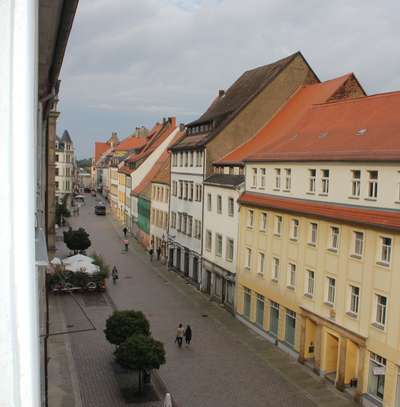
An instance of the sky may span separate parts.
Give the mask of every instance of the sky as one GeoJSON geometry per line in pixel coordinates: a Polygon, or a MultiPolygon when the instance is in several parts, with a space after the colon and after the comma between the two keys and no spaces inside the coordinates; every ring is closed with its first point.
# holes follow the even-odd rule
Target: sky
{"type": "Polygon", "coordinates": [[[95,141],[106,141],[115,130],[121,140],[126,137],[138,126],[151,127],[164,117],[176,116],[178,123],[188,123],[203,113],[220,89],[226,89],[246,70],[273,62],[300,50],[321,81],[353,71],[368,94],[400,90],[400,23],[400,0],[120,0],[80,0],[66,52],[60,77],[61,84],[59,109],[61,114],[56,128],[59,135],[67,128],[74,142],[78,158],[87,158],[93,155],[95,141]]]}

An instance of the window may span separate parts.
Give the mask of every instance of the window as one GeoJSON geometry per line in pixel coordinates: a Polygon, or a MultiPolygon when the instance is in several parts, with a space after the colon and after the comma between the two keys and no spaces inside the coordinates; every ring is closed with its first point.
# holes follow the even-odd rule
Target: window
{"type": "Polygon", "coordinates": [[[179,166],[182,167],[183,165],[183,152],[180,152],[179,157],[179,166]]]}
{"type": "Polygon", "coordinates": [[[282,225],[283,219],[282,221],[282,216],[275,216],[275,230],[274,232],[276,236],[281,236],[282,230],[282,225]]]}
{"type": "Polygon", "coordinates": [[[182,199],[183,195],[183,181],[180,180],[179,183],[179,198],[182,199]]]}
{"type": "Polygon", "coordinates": [[[265,257],[264,253],[260,252],[259,251],[258,262],[258,273],[260,274],[264,274],[265,262],[265,257]]]}
{"type": "Polygon", "coordinates": [[[267,228],[267,213],[263,212],[262,211],[260,218],[260,231],[261,231],[265,232],[267,228]]]}
{"type": "Polygon", "coordinates": [[[288,286],[291,287],[295,287],[296,277],[296,265],[292,263],[289,263],[288,266],[288,286]]]}
{"type": "Polygon", "coordinates": [[[202,222],[199,220],[198,221],[197,235],[196,233],[195,238],[199,239],[200,241],[201,237],[202,227],[202,222]]]}
{"type": "Polygon", "coordinates": [[[264,305],[265,299],[263,295],[257,294],[256,299],[256,321],[255,321],[258,326],[263,327],[264,323],[264,305]]]}
{"type": "Polygon", "coordinates": [[[245,317],[250,318],[251,306],[251,290],[245,287],[244,288],[244,305],[243,312],[245,317]]]}
{"type": "Polygon", "coordinates": [[[271,335],[276,336],[278,335],[279,323],[279,304],[275,302],[271,301],[270,314],[270,329],[269,331],[271,335]]]}
{"type": "Polygon", "coordinates": [[[285,332],[285,342],[290,345],[293,346],[295,345],[295,341],[296,321],[296,314],[295,312],[288,309],[286,311],[285,332]]]}
{"type": "Polygon", "coordinates": [[[245,267],[246,269],[250,269],[251,267],[251,258],[252,252],[250,248],[246,248],[245,251],[246,249],[245,263],[245,267]]]}
{"type": "Polygon", "coordinates": [[[275,171],[275,189],[280,189],[281,185],[281,170],[278,168],[276,168],[275,171]]]}
{"type": "Polygon", "coordinates": [[[364,237],[364,233],[355,231],[354,233],[353,231],[354,239],[354,255],[358,257],[361,257],[363,254],[363,247],[364,237]]]}
{"type": "Polygon", "coordinates": [[[228,198],[228,215],[231,217],[235,216],[234,215],[234,199],[232,198],[228,198]]]}
{"type": "Polygon", "coordinates": [[[186,234],[187,228],[187,214],[184,213],[183,216],[183,223],[182,230],[181,228],[182,233],[186,234]]]}
{"type": "Polygon", "coordinates": [[[376,199],[378,194],[378,171],[368,171],[369,176],[368,187],[368,198],[371,199],[376,199]]]}
{"type": "Polygon", "coordinates": [[[184,164],[186,168],[188,165],[188,152],[185,152],[184,155],[184,164]]]}
{"type": "Polygon", "coordinates": [[[310,231],[309,244],[310,244],[315,246],[317,242],[317,238],[318,226],[316,223],[310,223],[310,231]]]}
{"type": "Polygon", "coordinates": [[[306,284],[306,294],[309,296],[313,297],[314,295],[315,276],[315,272],[310,270],[307,270],[306,279],[307,277],[306,284]]]}
{"type": "Polygon", "coordinates": [[[290,191],[291,189],[291,169],[287,169],[289,168],[285,169],[285,189],[286,191],[290,191]]]}
{"type": "Polygon", "coordinates": [[[257,186],[257,170],[258,169],[254,168],[252,170],[252,188],[256,188],[257,186]]]}
{"type": "Polygon", "coordinates": [[[265,183],[266,179],[266,172],[265,168],[261,168],[260,171],[260,188],[263,189],[265,188],[266,182],[265,183]]]}
{"type": "Polygon", "coordinates": [[[212,209],[212,198],[210,193],[208,193],[207,196],[207,207],[208,211],[211,211],[212,209]]]}
{"type": "Polygon", "coordinates": [[[328,169],[325,169],[321,170],[321,172],[322,177],[321,178],[321,184],[322,194],[328,194],[329,192],[329,176],[330,172],[328,169]]]}
{"type": "Polygon", "coordinates": [[[189,185],[189,200],[192,201],[193,201],[194,190],[194,186],[193,182],[190,182],[189,185]]]}
{"type": "Polygon", "coordinates": [[[378,398],[379,400],[383,401],[385,381],[386,359],[378,355],[371,352],[370,355],[369,367],[368,388],[368,393],[374,397],[378,398]]]}
{"type": "Polygon", "coordinates": [[[327,280],[328,284],[327,297],[327,303],[331,304],[333,305],[335,301],[335,296],[336,280],[333,278],[328,277],[327,280]]]}
{"type": "Polygon", "coordinates": [[[177,153],[173,153],[173,166],[175,166],[176,168],[177,164],[177,153]]]}
{"type": "Polygon", "coordinates": [[[390,264],[391,256],[392,243],[392,239],[387,237],[380,237],[380,257],[379,262],[387,266],[390,264]]]}
{"type": "Polygon", "coordinates": [[[189,166],[192,167],[193,167],[193,152],[189,152],[189,166]]]}
{"type": "Polygon", "coordinates": [[[187,235],[191,237],[192,235],[192,230],[193,218],[192,216],[188,216],[188,222],[187,235]]]}
{"type": "Polygon", "coordinates": [[[222,256],[222,244],[223,240],[222,235],[218,234],[216,234],[216,255],[220,257],[222,256]]]}
{"type": "Polygon", "coordinates": [[[254,211],[252,210],[248,210],[247,215],[247,227],[252,228],[253,228],[254,224],[254,211]]]}
{"type": "Polygon", "coordinates": [[[202,152],[200,151],[197,152],[197,157],[196,166],[201,167],[202,165],[202,152]]]}
{"type": "Polygon", "coordinates": [[[184,199],[187,200],[188,198],[189,192],[188,185],[189,183],[185,181],[184,184],[184,199]]]}
{"type": "Polygon", "coordinates": [[[279,276],[280,266],[280,262],[279,258],[275,257],[273,257],[272,262],[272,279],[274,280],[278,280],[279,276]]]}
{"type": "Polygon", "coordinates": [[[339,228],[334,226],[330,228],[331,233],[330,234],[330,249],[334,251],[337,251],[339,247],[339,228]]]}
{"type": "Polygon", "coordinates": [[[217,198],[217,213],[220,214],[222,213],[222,199],[221,195],[218,195],[217,198]]]}
{"type": "Polygon", "coordinates": [[[360,288],[355,286],[350,285],[350,312],[354,314],[358,314],[359,308],[359,300],[360,288]]]}
{"type": "Polygon", "coordinates": [[[202,199],[202,186],[200,184],[196,184],[196,201],[199,201],[199,203],[202,199]]]}
{"type": "Polygon", "coordinates": [[[234,243],[233,239],[229,239],[228,237],[227,241],[226,254],[226,259],[227,261],[231,261],[233,260],[234,248],[234,243]]]}
{"type": "Polygon", "coordinates": [[[316,189],[316,169],[309,169],[309,191],[307,192],[311,193],[315,193],[316,189]]]}
{"type": "Polygon", "coordinates": [[[292,219],[291,226],[291,239],[294,240],[298,240],[299,236],[299,220],[297,219],[292,219]]]}
{"type": "Polygon", "coordinates": [[[177,229],[180,233],[181,230],[182,218],[182,213],[178,213],[178,224],[177,229]]]}
{"type": "Polygon", "coordinates": [[[387,298],[384,296],[376,294],[375,296],[376,300],[376,310],[375,323],[381,327],[384,327],[386,322],[387,302],[387,298]]]}
{"type": "Polygon", "coordinates": [[[353,170],[351,171],[352,175],[352,185],[351,196],[354,197],[358,197],[360,196],[361,176],[361,171],[359,170],[353,170]]]}

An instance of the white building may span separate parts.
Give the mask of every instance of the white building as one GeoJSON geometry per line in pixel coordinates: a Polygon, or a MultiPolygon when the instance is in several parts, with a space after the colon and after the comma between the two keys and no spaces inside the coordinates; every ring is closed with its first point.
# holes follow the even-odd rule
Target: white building
{"type": "Polygon", "coordinates": [[[169,266],[174,268],[178,271],[191,278],[196,285],[200,285],[200,265],[202,249],[203,190],[204,170],[204,154],[202,150],[172,152],[171,175],[170,220],[170,230],[168,238],[169,244],[169,266]]]}
{"type": "Polygon", "coordinates": [[[67,130],[65,130],[61,139],[58,137],[56,138],[55,159],[55,184],[57,201],[61,203],[65,198],[68,208],[71,204],[72,193],[74,190],[74,174],[76,165],[75,162],[75,154],[72,140],[67,130]]]}
{"type": "Polygon", "coordinates": [[[244,175],[215,174],[204,180],[204,201],[203,250],[202,275],[202,289],[214,299],[224,304],[233,312],[234,306],[235,279],[237,258],[236,253],[238,241],[239,225],[239,208],[237,201],[244,188],[244,175]]]}

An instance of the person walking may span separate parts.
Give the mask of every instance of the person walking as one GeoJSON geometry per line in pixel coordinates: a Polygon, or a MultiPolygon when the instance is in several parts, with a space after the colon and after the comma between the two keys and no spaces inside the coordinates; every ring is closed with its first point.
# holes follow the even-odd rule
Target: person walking
{"type": "Polygon", "coordinates": [[[128,248],[129,242],[127,239],[124,239],[123,242],[125,248],[125,252],[128,252],[128,248]]]}
{"type": "Polygon", "coordinates": [[[187,325],[187,326],[184,333],[185,341],[187,346],[191,344],[190,343],[192,338],[192,330],[190,326],[191,325],[187,325]]]}
{"type": "Polygon", "coordinates": [[[152,247],[149,249],[150,260],[152,263],[153,257],[153,255],[154,251],[152,247]]]}
{"type": "Polygon", "coordinates": [[[159,261],[160,260],[161,252],[161,247],[158,247],[156,251],[157,253],[157,260],[159,261]]]}
{"type": "Polygon", "coordinates": [[[115,265],[114,264],[112,271],[112,275],[113,283],[116,284],[116,280],[120,277],[118,275],[118,271],[115,265]]]}
{"type": "Polygon", "coordinates": [[[176,337],[175,343],[177,341],[179,349],[182,345],[183,337],[184,333],[184,329],[181,323],[178,325],[176,337]]]}
{"type": "Polygon", "coordinates": [[[123,228],[124,237],[126,238],[127,236],[127,232],[128,230],[126,226],[123,228]]]}

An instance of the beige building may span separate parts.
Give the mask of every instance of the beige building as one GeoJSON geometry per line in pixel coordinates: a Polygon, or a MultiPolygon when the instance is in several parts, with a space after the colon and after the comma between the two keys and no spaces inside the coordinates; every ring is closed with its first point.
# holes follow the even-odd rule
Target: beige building
{"type": "MultiPolygon", "coordinates": [[[[239,318],[265,336],[298,357],[299,361],[308,365],[334,383],[338,389],[348,391],[365,405],[398,406],[400,402],[400,326],[398,316],[400,308],[400,276],[397,272],[400,266],[400,139],[395,136],[400,128],[400,121],[396,113],[400,106],[400,92],[312,105],[295,120],[284,125],[272,124],[263,130],[264,144],[246,153],[246,191],[240,198],[240,224],[236,299],[239,318]]],[[[285,108],[281,113],[285,119],[285,108]]]]}

